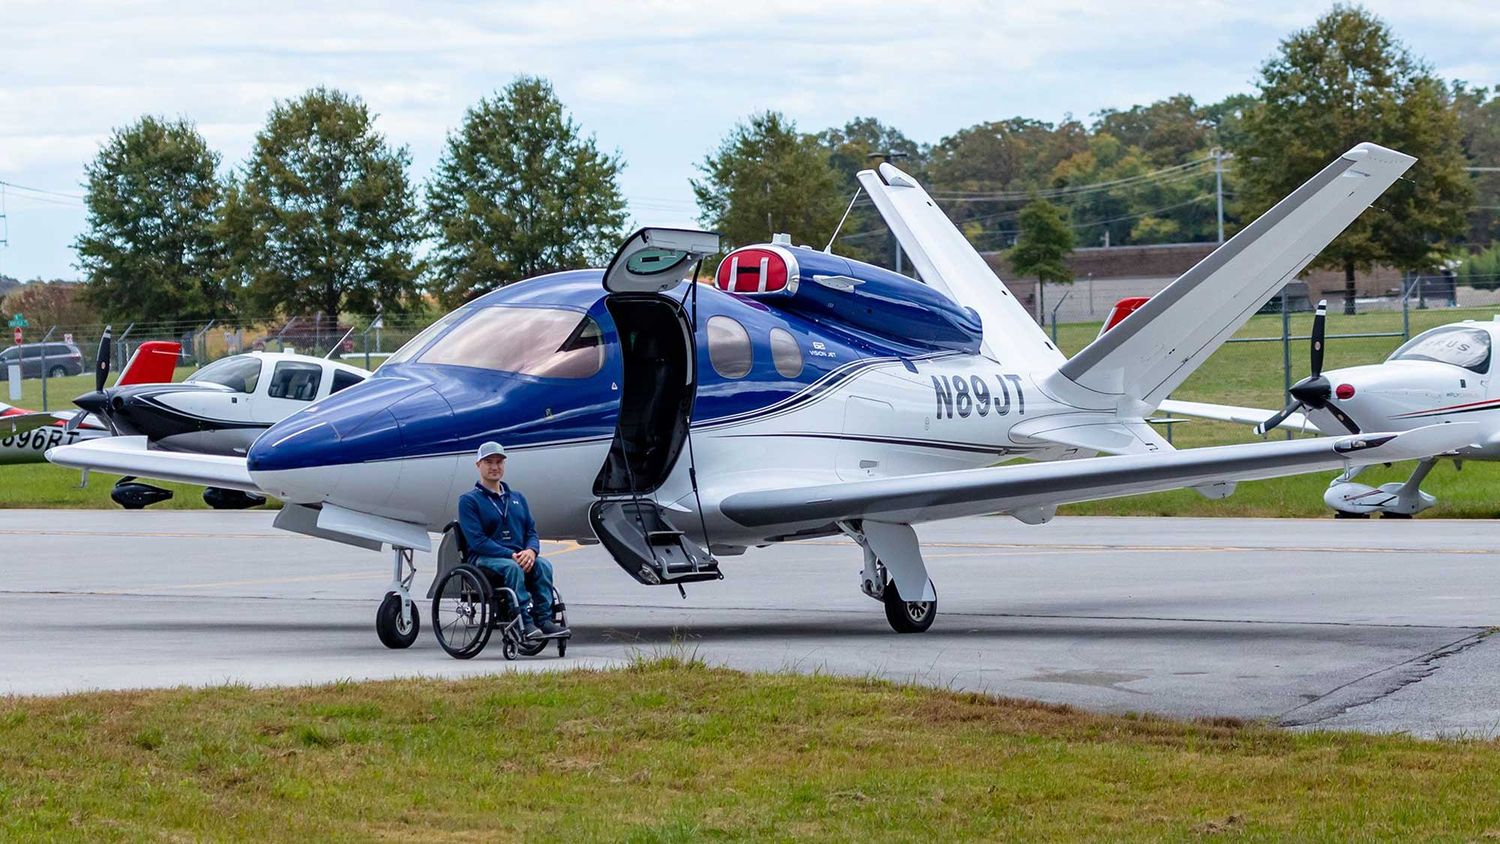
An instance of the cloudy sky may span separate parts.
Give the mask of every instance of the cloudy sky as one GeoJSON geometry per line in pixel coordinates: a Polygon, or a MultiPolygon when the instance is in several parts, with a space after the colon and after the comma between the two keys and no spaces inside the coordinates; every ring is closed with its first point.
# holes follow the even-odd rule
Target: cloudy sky
{"type": "MultiPolygon", "coordinates": [[[[411,148],[416,178],[424,179],[466,107],[523,73],[548,76],[578,122],[628,163],[621,181],[637,223],[682,224],[697,216],[688,182],[696,164],[745,114],[778,109],[811,132],[862,115],[875,115],[920,141],[931,142],[972,123],[1018,115],[1052,120],[1147,102],[1183,91],[1206,103],[1251,88],[1258,67],[1286,36],[1328,8],[1297,2],[1160,2],[1059,0],[1050,4],[949,0],[609,2],[605,0],[453,2],[137,2],[0,0],[0,180],[50,193],[5,189],[0,273],[22,278],[77,277],[71,243],[86,223],[80,197],[83,168],[112,130],[148,113],[191,118],[230,167],[241,163],[272,104],[320,83],[357,93],[379,114],[377,125],[393,142],[411,148]]],[[[1489,87],[1500,83],[1500,3],[1467,1],[1414,3],[1379,0],[1367,4],[1442,75],[1489,87]]]]}

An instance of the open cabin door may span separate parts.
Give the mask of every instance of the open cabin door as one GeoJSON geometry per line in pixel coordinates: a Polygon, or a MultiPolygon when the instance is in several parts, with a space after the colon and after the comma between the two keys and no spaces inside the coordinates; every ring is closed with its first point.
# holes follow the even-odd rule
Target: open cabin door
{"type": "Polygon", "coordinates": [[[674,526],[653,496],[671,475],[686,443],[696,387],[696,356],[693,320],[676,299],[664,294],[691,278],[701,260],[720,251],[717,234],[688,230],[649,228],[635,232],[616,254],[605,273],[606,305],[618,332],[622,366],[617,427],[609,453],[594,483],[597,498],[589,514],[596,535],[620,566],[643,584],[675,584],[721,577],[710,553],[674,526]]]}

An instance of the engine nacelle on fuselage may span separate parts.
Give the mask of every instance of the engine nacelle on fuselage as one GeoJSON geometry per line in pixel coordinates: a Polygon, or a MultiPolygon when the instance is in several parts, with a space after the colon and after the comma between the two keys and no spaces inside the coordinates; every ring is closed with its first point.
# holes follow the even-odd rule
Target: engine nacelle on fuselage
{"type": "Polygon", "coordinates": [[[772,244],[743,247],[728,254],[719,266],[714,283],[721,290],[762,300],[769,306],[848,331],[910,348],[915,353],[950,351],[977,353],[983,336],[979,315],[921,282],[877,266],[806,248],[772,244]]]}

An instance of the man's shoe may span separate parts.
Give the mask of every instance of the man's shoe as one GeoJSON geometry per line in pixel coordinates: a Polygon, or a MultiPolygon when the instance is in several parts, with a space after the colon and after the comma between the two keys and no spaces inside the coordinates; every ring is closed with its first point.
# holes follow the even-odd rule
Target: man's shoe
{"type": "Polygon", "coordinates": [[[537,622],[536,626],[539,630],[542,636],[546,638],[556,638],[570,636],[570,630],[549,618],[537,622]]]}
{"type": "Polygon", "coordinates": [[[523,638],[527,640],[536,640],[545,638],[545,633],[541,630],[528,619],[523,621],[523,638]]]}

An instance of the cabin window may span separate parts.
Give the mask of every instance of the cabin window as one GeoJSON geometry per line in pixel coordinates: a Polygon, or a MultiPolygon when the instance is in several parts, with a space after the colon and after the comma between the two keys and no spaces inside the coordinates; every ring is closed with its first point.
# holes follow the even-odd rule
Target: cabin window
{"type": "Polygon", "coordinates": [[[281,361],[275,366],[268,390],[269,397],[301,401],[311,401],[316,397],[322,376],[322,367],[312,363],[289,361],[281,361]]]}
{"type": "Polygon", "coordinates": [[[791,333],[781,328],[773,328],[770,333],[770,343],[773,362],[778,373],[785,378],[796,378],[802,373],[804,363],[800,347],[791,333]]]}
{"type": "Polygon", "coordinates": [[[261,359],[248,355],[238,355],[216,361],[204,367],[184,381],[192,383],[209,383],[221,385],[241,393],[253,393],[257,386],[261,368],[261,359]]]}
{"type": "Polygon", "coordinates": [[[1390,356],[1389,360],[1411,360],[1432,361],[1459,366],[1479,374],[1488,373],[1491,356],[1491,342],[1489,332],[1483,329],[1467,328],[1440,328],[1420,335],[1399,348],[1390,356]]]}
{"type": "Polygon", "coordinates": [[[363,377],[354,373],[343,370],[335,370],[331,387],[330,394],[335,393],[359,383],[363,382],[363,377]]]}
{"type": "Polygon", "coordinates": [[[416,360],[420,363],[467,366],[547,378],[577,379],[590,377],[602,369],[604,354],[601,329],[591,318],[573,311],[544,308],[492,306],[481,308],[438,340],[416,360]]]}
{"type": "Polygon", "coordinates": [[[712,316],[707,322],[708,349],[710,361],[715,371],[724,378],[741,378],[750,372],[752,361],[752,348],[748,331],[737,321],[727,316],[712,316]]]}

